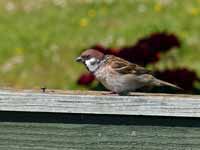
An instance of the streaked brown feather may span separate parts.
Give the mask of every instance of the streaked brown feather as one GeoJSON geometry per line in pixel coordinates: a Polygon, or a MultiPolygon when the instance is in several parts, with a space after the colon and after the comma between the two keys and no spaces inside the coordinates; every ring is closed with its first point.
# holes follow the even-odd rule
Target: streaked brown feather
{"type": "Polygon", "coordinates": [[[131,63],[125,60],[115,56],[109,55],[109,59],[107,59],[107,62],[113,69],[121,74],[135,74],[139,75],[144,74],[150,74],[150,71],[136,64],[131,63]]]}

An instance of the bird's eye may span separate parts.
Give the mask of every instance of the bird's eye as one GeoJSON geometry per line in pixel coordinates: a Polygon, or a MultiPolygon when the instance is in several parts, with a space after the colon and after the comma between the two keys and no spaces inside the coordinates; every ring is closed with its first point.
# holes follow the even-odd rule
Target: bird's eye
{"type": "Polygon", "coordinates": [[[90,59],[90,56],[88,55],[86,55],[82,57],[86,60],[90,59]]]}
{"type": "Polygon", "coordinates": [[[88,59],[90,59],[90,56],[88,55],[85,57],[88,59]]]}

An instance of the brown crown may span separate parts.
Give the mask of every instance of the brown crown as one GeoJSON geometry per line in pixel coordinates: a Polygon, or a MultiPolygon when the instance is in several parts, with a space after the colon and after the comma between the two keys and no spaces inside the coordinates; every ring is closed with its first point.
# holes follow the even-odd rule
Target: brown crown
{"type": "Polygon", "coordinates": [[[100,60],[102,60],[104,56],[105,55],[101,52],[93,49],[89,49],[85,51],[81,54],[81,56],[85,56],[94,57],[100,60]]]}

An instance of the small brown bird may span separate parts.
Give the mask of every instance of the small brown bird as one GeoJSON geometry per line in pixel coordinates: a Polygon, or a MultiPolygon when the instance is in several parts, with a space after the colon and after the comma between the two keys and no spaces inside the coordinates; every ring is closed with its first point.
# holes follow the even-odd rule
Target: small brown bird
{"type": "Polygon", "coordinates": [[[175,88],[180,89],[179,87],[175,85],[158,79],[153,76],[149,71],[142,67],[136,64],[127,61],[121,58],[111,55],[105,55],[102,53],[96,50],[92,49],[89,49],[85,51],[76,59],[76,61],[84,63],[88,70],[94,74],[97,80],[101,82],[105,87],[115,93],[124,93],[134,91],[145,86],[170,86],[175,88]]]}

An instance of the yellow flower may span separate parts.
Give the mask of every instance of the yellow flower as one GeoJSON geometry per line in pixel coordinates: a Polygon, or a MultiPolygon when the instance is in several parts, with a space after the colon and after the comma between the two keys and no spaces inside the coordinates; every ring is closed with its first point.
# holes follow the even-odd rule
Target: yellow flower
{"type": "Polygon", "coordinates": [[[156,12],[160,12],[162,9],[162,5],[159,3],[158,3],[154,5],[154,11],[156,12]]]}
{"type": "Polygon", "coordinates": [[[96,11],[93,9],[92,9],[88,11],[88,16],[93,17],[97,16],[96,15],[96,11]]]}
{"type": "Polygon", "coordinates": [[[189,9],[189,11],[190,15],[195,16],[197,16],[199,13],[199,9],[193,7],[189,9]]]}
{"type": "Polygon", "coordinates": [[[23,48],[15,48],[15,53],[20,55],[23,54],[24,50],[23,48]]]}
{"type": "Polygon", "coordinates": [[[88,19],[87,18],[83,18],[79,20],[81,21],[79,23],[81,27],[86,27],[88,24],[88,19]]]}
{"type": "Polygon", "coordinates": [[[187,32],[183,31],[182,31],[179,33],[182,38],[186,38],[187,36],[187,32]]]}

